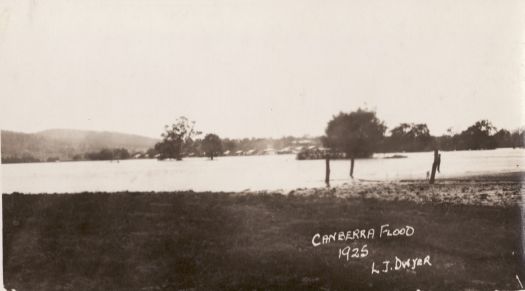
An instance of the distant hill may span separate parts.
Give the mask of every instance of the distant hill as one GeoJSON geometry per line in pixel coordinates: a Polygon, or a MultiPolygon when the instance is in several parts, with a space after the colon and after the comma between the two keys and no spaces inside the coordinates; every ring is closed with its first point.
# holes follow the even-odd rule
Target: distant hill
{"type": "Polygon", "coordinates": [[[13,157],[32,156],[43,161],[53,157],[57,157],[62,160],[70,160],[76,155],[82,155],[88,152],[98,151],[104,148],[124,148],[131,152],[144,151],[153,146],[158,140],[151,138],[137,135],[112,132],[63,129],[52,129],[34,133],[23,133],[11,131],[1,131],[1,154],[3,158],[8,157],[13,157]]]}

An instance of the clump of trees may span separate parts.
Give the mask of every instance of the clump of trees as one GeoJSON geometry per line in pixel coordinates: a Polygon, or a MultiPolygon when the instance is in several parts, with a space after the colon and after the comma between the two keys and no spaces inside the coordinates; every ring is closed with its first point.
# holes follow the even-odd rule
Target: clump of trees
{"type": "Polygon", "coordinates": [[[378,149],[380,144],[383,140],[386,127],[382,121],[378,119],[375,112],[359,109],[350,113],[340,113],[331,120],[328,123],[323,140],[323,144],[327,147],[335,151],[343,152],[351,160],[350,169],[350,177],[353,178],[354,162],[354,158],[364,158],[372,156],[374,152],[378,149]]]}
{"type": "Polygon", "coordinates": [[[462,132],[460,136],[468,149],[474,149],[472,150],[483,149],[491,149],[496,148],[496,144],[495,137],[491,135],[497,130],[488,120],[482,120],[475,123],[475,124],[469,127],[464,131],[462,132]]]}
{"type": "Polygon", "coordinates": [[[514,130],[513,132],[503,129],[498,130],[489,120],[480,120],[460,133],[453,134],[451,129],[449,129],[447,134],[436,138],[437,142],[443,150],[469,150],[492,149],[504,147],[523,147],[525,139],[524,130],[523,128],[514,130]]]}
{"type": "Polygon", "coordinates": [[[392,152],[399,152],[426,151],[432,149],[433,139],[428,128],[426,124],[402,123],[400,125],[390,130],[391,135],[386,138],[383,148],[387,149],[392,152]]]}
{"type": "Polygon", "coordinates": [[[39,159],[29,154],[25,154],[21,156],[5,156],[7,157],[2,156],[1,158],[1,162],[2,164],[17,163],[30,163],[41,162],[39,159]]]}
{"type": "MultiPolygon", "coordinates": [[[[131,156],[127,149],[121,148],[113,149],[109,149],[105,148],[97,152],[90,152],[85,154],[84,156],[84,160],[122,160],[129,159],[131,156]]],[[[75,156],[74,155],[73,160],[78,160],[82,158],[79,156],[75,156]]]]}

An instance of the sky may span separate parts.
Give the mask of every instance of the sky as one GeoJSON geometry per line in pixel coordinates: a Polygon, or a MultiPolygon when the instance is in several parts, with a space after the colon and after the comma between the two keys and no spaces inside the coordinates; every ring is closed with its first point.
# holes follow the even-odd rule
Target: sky
{"type": "Polygon", "coordinates": [[[353,111],[360,107],[374,110],[390,129],[402,122],[426,123],[433,135],[443,134],[449,128],[458,133],[479,119],[489,119],[498,128],[514,129],[525,124],[524,72],[525,68],[525,4],[521,1],[449,0],[431,1],[401,1],[221,0],[155,1],[147,0],[60,1],[52,0],[0,0],[0,128],[30,133],[51,128],[67,128],[114,131],[159,137],[165,125],[183,115],[195,121],[199,130],[233,138],[249,137],[314,136],[322,135],[327,123],[335,113],[353,111]]]}

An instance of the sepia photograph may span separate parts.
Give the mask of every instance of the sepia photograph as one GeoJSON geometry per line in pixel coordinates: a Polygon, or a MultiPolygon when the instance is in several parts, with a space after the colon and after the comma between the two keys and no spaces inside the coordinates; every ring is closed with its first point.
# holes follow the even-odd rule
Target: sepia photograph
{"type": "Polygon", "coordinates": [[[205,290],[420,290],[525,290],[525,2],[485,0],[328,0],[0,0],[0,136],[1,242],[1,291],[81,290],[196,291],[205,290]]]}

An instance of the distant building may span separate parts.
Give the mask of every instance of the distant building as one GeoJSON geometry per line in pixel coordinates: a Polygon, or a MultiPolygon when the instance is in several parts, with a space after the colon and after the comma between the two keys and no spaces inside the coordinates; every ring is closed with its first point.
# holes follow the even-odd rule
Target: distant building
{"type": "Polygon", "coordinates": [[[277,151],[277,154],[292,154],[293,152],[293,151],[290,147],[287,147],[283,148],[277,151]]]}
{"type": "Polygon", "coordinates": [[[276,153],[275,149],[274,149],[270,147],[268,149],[267,147],[264,151],[263,149],[263,154],[268,155],[275,155],[276,153]]]}

